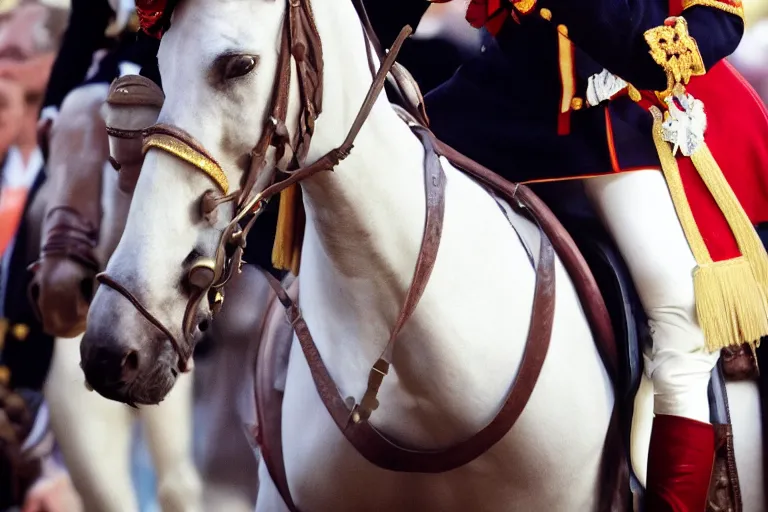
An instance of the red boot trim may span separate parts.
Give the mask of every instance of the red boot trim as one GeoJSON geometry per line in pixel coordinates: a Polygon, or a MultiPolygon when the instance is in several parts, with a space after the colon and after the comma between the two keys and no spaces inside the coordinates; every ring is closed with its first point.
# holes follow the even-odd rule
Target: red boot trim
{"type": "Polygon", "coordinates": [[[647,511],[652,512],[705,512],[706,505],[715,452],[715,438],[713,425],[677,416],[657,415],[654,419],[649,451],[647,493],[647,511]]]}

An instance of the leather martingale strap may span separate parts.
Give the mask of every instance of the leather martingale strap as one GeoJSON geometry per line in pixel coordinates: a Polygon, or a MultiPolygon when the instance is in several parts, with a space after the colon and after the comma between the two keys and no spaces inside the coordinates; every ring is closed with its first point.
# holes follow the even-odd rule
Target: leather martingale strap
{"type": "Polygon", "coordinates": [[[427,129],[415,125],[413,130],[420,139],[425,148],[425,172],[426,216],[424,232],[412,280],[403,305],[384,351],[370,371],[367,389],[360,403],[353,408],[351,418],[353,422],[366,421],[378,406],[377,393],[384,378],[388,373],[398,335],[415,310],[430,278],[437,256],[442,233],[445,205],[445,175],[427,129]]]}

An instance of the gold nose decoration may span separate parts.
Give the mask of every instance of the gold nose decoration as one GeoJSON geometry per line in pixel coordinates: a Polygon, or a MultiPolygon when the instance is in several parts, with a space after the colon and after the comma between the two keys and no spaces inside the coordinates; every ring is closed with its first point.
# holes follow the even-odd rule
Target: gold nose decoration
{"type": "Polygon", "coordinates": [[[163,133],[154,133],[145,137],[141,153],[146,154],[151,148],[155,148],[175,156],[180,159],[194,166],[208,176],[218,187],[225,196],[229,193],[229,184],[226,176],[219,164],[207,156],[201,153],[177,138],[163,133]]]}

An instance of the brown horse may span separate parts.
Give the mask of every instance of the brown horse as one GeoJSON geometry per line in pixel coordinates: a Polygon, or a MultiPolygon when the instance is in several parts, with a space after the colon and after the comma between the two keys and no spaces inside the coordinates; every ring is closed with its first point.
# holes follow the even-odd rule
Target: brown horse
{"type": "MultiPolygon", "coordinates": [[[[101,110],[108,95],[108,86],[104,84],[91,84],[76,89],[65,99],[60,116],[52,130],[50,153],[48,164],[49,196],[42,230],[40,259],[35,264],[35,276],[30,289],[32,299],[36,304],[46,331],[55,336],[72,337],[84,332],[89,304],[94,292],[95,274],[103,267],[116,246],[122,232],[130,202],[130,194],[116,185],[116,173],[107,163],[110,151],[107,133],[101,110]],[[106,181],[113,181],[108,187],[106,181]]],[[[141,114],[126,120],[129,129],[141,129],[153,122],[159,111],[159,107],[142,110],[141,114]]],[[[130,161],[125,168],[130,172],[130,161]]]]}

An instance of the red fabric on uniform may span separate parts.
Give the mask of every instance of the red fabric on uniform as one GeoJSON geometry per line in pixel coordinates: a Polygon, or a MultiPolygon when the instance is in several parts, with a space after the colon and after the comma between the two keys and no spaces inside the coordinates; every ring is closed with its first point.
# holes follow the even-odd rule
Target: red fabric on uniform
{"type": "Polygon", "coordinates": [[[162,17],[167,6],[167,0],[136,0],[136,12],[139,20],[140,28],[147,34],[159,39],[161,36],[160,27],[157,27],[157,24],[162,17]]]}
{"type": "MultiPolygon", "coordinates": [[[[688,92],[703,102],[707,118],[706,142],[722,172],[753,224],[768,221],[768,110],[757,94],[729,63],[721,61],[710,69],[706,75],[692,78],[687,87],[688,92]]],[[[708,191],[689,158],[679,157],[678,164],[688,200],[697,225],[714,261],[720,261],[739,256],[740,252],[724,216],[708,191]]]]}
{"type": "Polygon", "coordinates": [[[714,429],[712,425],[677,416],[658,415],[654,418],[649,451],[646,502],[648,512],[705,512],[715,452],[715,440],[714,429]]]}
{"type": "Polygon", "coordinates": [[[467,9],[465,17],[472,27],[479,28],[485,27],[491,34],[496,35],[504,24],[512,15],[512,6],[508,0],[470,0],[467,9]]]}

